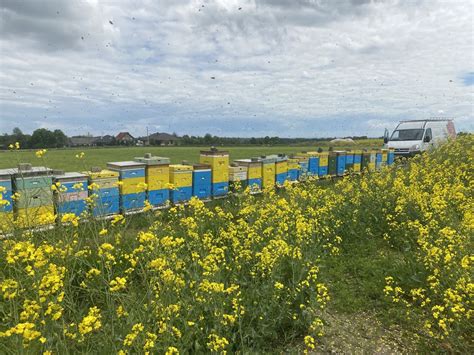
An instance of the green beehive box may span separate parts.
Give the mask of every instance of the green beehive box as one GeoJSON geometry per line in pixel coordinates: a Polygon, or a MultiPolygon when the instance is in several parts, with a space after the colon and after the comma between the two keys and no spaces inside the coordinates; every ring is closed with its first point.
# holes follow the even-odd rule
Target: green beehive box
{"type": "Polygon", "coordinates": [[[46,188],[40,188],[38,189],[29,189],[20,191],[19,194],[20,194],[15,204],[16,208],[28,208],[44,206],[53,204],[53,195],[51,190],[46,188]]]}
{"type": "Polygon", "coordinates": [[[329,153],[328,162],[328,175],[333,176],[337,175],[337,155],[335,152],[331,152],[329,153]]]}
{"type": "Polygon", "coordinates": [[[369,169],[369,165],[371,156],[371,153],[368,151],[363,151],[362,154],[361,165],[361,169],[362,171],[367,170],[369,169]]]}

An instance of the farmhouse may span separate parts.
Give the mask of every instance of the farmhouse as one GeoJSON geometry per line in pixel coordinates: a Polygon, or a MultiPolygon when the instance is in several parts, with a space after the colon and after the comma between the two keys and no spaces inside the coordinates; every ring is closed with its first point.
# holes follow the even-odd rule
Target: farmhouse
{"type": "Polygon", "coordinates": [[[132,144],[135,140],[135,138],[128,132],[120,132],[115,138],[118,144],[132,144]]]}
{"type": "Polygon", "coordinates": [[[179,142],[179,138],[175,135],[172,135],[167,133],[163,133],[157,132],[158,133],[151,134],[149,137],[149,144],[151,145],[170,146],[175,145],[179,142]]]}

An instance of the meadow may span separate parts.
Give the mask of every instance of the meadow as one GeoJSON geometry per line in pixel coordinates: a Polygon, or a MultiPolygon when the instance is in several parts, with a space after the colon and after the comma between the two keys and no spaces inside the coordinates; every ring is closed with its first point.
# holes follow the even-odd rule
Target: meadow
{"type": "MultiPolygon", "coordinates": [[[[153,146],[151,147],[110,147],[54,149],[48,150],[47,161],[49,167],[70,171],[89,169],[92,166],[96,166],[105,167],[107,162],[128,160],[132,160],[138,156],[143,156],[146,152],[158,156],[170,157],[172,163],[180,163],[184,160],[191,162],[199,162],[199,150],[208,150],[209,146],[197,147],[157,147],[153,146]],[[87,165],[79,164],[75,157],[83,151],[86,156],[85,161],[87,165]]],[[[289,154],[307,151],[315,150],[320,147],[327,150],[329,146],[329,142],[321,142],[321,144],[313,146],[245,146],[217,147],[220,149],[229,151],[231,159],[249,158],[254,156],[283,153],[289,154]]],[[[0,151],[0,169],[7,168],[16,167],[19,162],[30,163],[37,165],[39,161],[36,157],[34,150],[21,150],[19,151],[0,151]]],[[[357,140],[353,145],[340,145],[333,147],[337,149],[381,148],[383,142],[379,139],[357,140]]]]}
{"type": "Polygon", "coordinates": [[[16,230],[13,237],[0,241],[0,352],[57,354],[72,353],[235,353],[336,351],[341,352],[419,352],[436,351],[472,353],[473,244],[474,212],[474,137],[467,136],[447,144],[434,151],[376,172],[321,182],[314,180],[257,195],[242,194],[207,204],[193,198],[189,205],[132,216],[84,222],[70,215],[58,229],[34,233],[16,230]]]}

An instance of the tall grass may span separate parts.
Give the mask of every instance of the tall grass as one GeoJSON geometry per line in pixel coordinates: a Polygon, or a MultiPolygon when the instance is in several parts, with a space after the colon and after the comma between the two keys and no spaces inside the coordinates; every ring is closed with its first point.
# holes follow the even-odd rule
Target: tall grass
{"type": "Polygon", "coordinates": [[[340,279],[351,255],[356,255],[365,268],[360,274],[359,291],[388,314],[387,320],[399,324],[418,336],[420,345],[435,349],[441,344],[451,351],[470,350],[472,286],[473,168],[472,136],[445,145],[437,151],[414,159],[405,166],[395,166],[376,173],[346,178],[336,183],[319,184],[311,182],[286,187],[284,191],[269,190],[259,197],[246,194],[206,205],[194,198],[188,207],[178,206],[162,212],[148,212],[142,216],[75,224],[74,220],[52,231],[33,233],[18,230],[15,237],[1,242],[0,255],[0,352],[67,353],[88,352],[159,353],[196,352],[253,352],[272,351],[278,346],[301,340],[306,350],[314,349],[324,336],[324,307],[362,308],[364,301],[356,305],[337,299],[349,290],[340,279]]]}

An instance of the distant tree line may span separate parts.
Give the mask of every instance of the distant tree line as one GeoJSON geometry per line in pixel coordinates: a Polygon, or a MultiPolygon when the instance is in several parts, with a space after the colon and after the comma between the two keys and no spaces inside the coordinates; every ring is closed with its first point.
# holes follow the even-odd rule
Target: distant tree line
{"type": "MultiPolygon", "coordinates": [[[[316,142],[321,142],[330,141],[336,137],[320,138],[283,138],[275,136],[255,137],[246,138],[238,137],[222,137],[214,136],[208,133],[203,136],[195,136],[183,135],[180,139],[180,145],[224,145],[226,146],[233,145],[301,145],[309,144],[316,142]]],[[[367,139],[367,136],[353,136],[352,139],[367,139]]]]}
{"type": "Polygon", "coordinates": [[[7,149],[9,145],[19,142],[21,149],[29,149],[52,148],[59,148],[67,146],[68,142],[68,137],[59,129],[53,131],[43,128],[35,130],[31,135],[23,133],[20,128],[17,127],[13,129],[11,134],[6,133],[0,136],[0,148],[7,149]]]}

